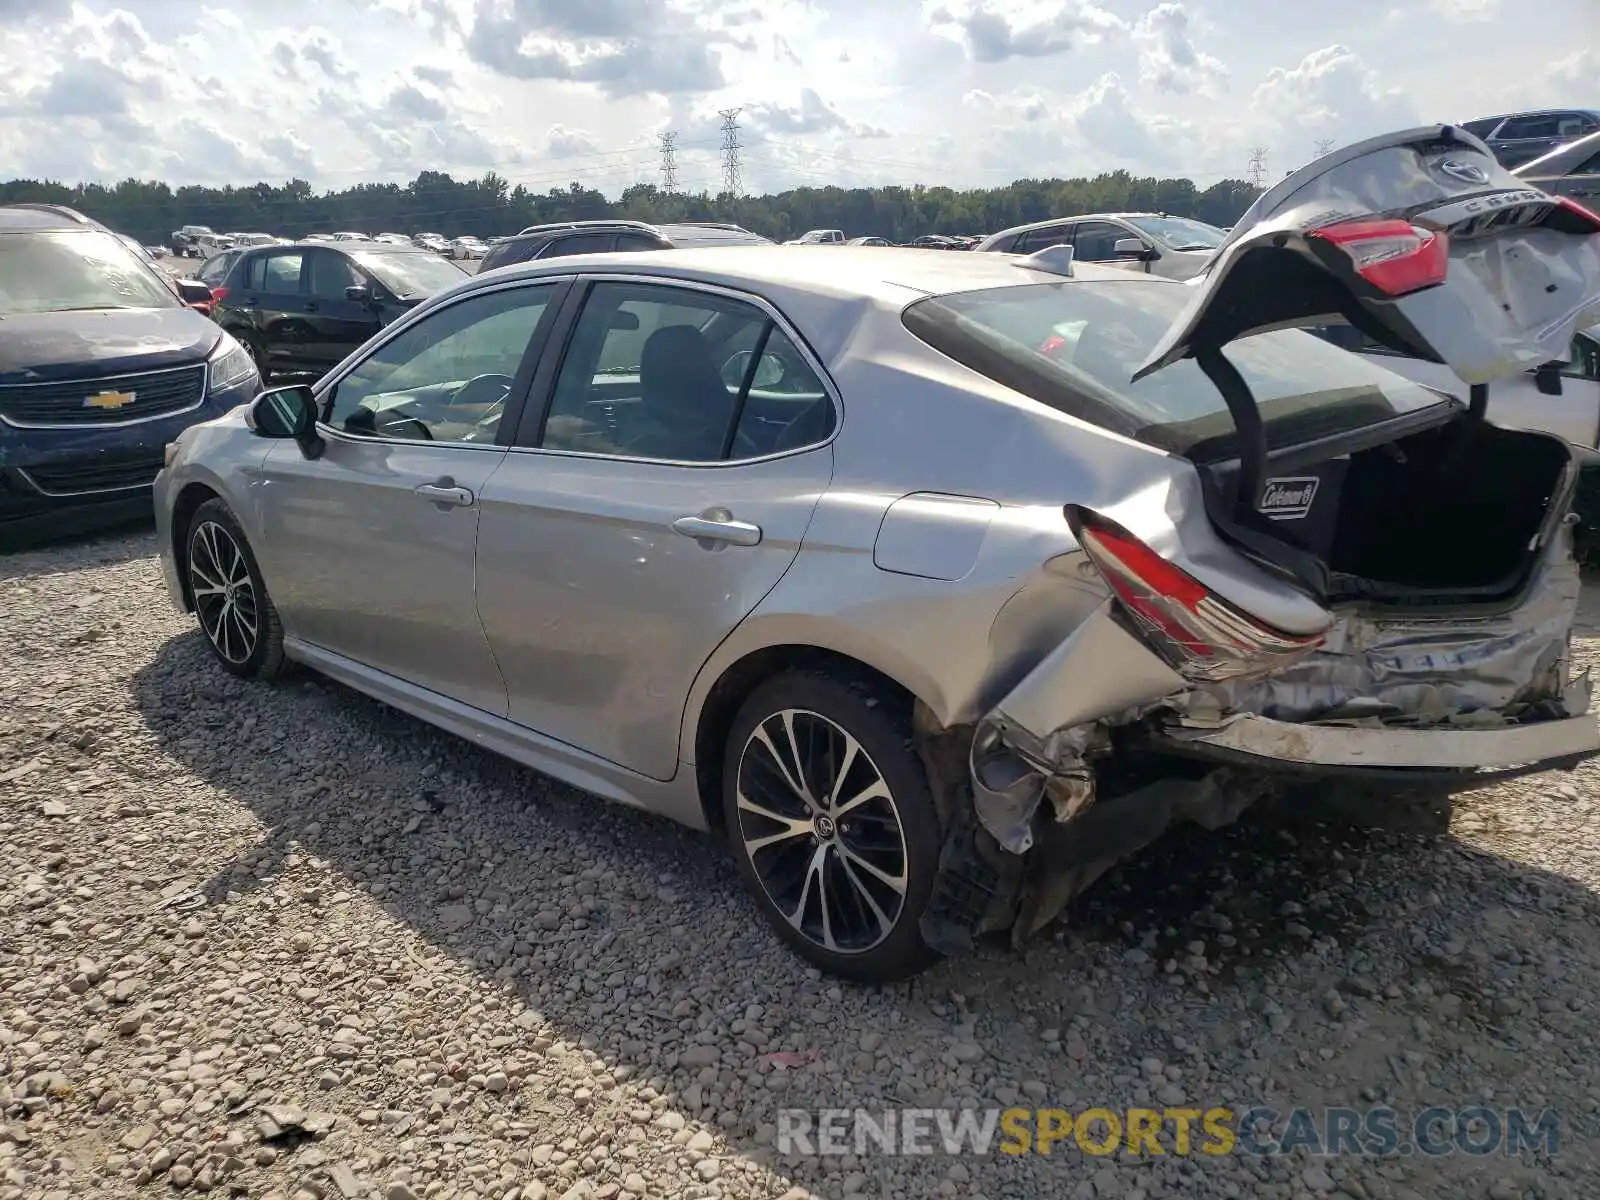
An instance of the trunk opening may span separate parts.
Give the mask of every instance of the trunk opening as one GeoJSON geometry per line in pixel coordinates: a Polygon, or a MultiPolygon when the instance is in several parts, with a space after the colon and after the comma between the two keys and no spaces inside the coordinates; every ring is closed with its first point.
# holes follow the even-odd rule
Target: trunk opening
{"type": "Polygon", "coordinates": [[[1543,434],[1501,429],[1465,412],[1452,421],[1384,443],[1286,470],[1266,469],[1253,506],[1236,508],[1233,499],[1250,470],[1238,461],[1201,469],[1209,477],[1208,512],[1219,531],[1251,554],[1310,587],[1323,604],[1363,600],[1417,608],[1501,603],[1521,591],[1537,558],[1554,506],[1568,506],[1575,476],[1570,450],[1559,439],[1543,434]]]}

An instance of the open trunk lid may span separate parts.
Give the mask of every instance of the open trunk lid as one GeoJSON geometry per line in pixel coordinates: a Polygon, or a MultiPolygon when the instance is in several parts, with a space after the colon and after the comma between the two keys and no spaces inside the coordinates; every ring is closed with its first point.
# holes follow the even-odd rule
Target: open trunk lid
{"type": "Polygon", "coordinates": [[[1575,330],[1600,322],[1600,218],[1575,202],[1531,186],[1498,165],[1483,142],[1455,126],[1432,126],[1373,138],[1332,153],[1294,173],[1258,198],[1216,252],[1184,312],[1134,374],[1135,380],[1183,357],[1198,356],[1252,333],[1343,318],[1398,351],[1447,365],[1468,384],[1483,384],[1565,356],[1575,330]]]}
{"type": "Polygon", "coordinates": [[[1517,591],[1566,510],[1577,469],[1542,438],[1484,426],[1488,387],[1496,380],[1565,356],[1575,331],[1600,320],[1600,218],[1572,201],[1542,192],[1499,166],[1483,142],[1457,127],[1433,126],[1368,139],[1311,163],[1259,197],[1224,241],[1181,312],[1131,376],[1135,382],[1191,357],[1224,395],[1236,429],[1237,463],[1208,469],[1207,509],[1221,533],[1252,556],[1288,574],[1325,603],[1354,599],[1433,606],[1502,600],[1517,591]],[[1395,428],[1366,430],[1296,456],[1269,455],[1261,407],[1222,349],[1254,334],[1342,320],[1403,354],[1444,364],[1471,386],[1471,405],[1446,428],[1395,428]],[[1386,513],[1408,512],[1417,530],[1443,524],[1468,501],[1483,511],[1459,516],[1488,530],[1498,570],[1476,579],[1455,578],[1441,556],[1466,552],[1432,539],[1420,540],[1416,553],[1442,559],[1424,568],[1400,563],[1361,528],[1384,523],[1386,513]],[[1510,463],[1520,479],[1499,498],[1490,484],[1510,463]],[[1337,507],[1341,529],[1337,538],[1330,522],[1337,507]]]}

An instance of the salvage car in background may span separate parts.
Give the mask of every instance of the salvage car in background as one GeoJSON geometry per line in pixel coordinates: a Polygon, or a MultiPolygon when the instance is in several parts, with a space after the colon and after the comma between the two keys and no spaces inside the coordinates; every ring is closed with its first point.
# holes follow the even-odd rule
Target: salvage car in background
{"type": "Polygon", "coordinates": [[[195,281],[173,280],[125,240],[74,210],[46,203],[0,206],[0,541],[33,540],[151,513],[151,483],[161,466],[163,447],[187,427],[220,415],[252,399],[261,388],[254,366],[233,339],[187,305],[210,300],[209,289],[195,281]]]}
{"type": "Polygon", "coordinates": [[[481,261],[480,273],[519,263],[578,254],[644,250],[663,250],[695,246],[772,245],[770,240],[729,222],[680,222],[657,224],[625,220],[597,220],[558,223],[529,227],[492,245],[481,261]]]}
{"type": "Polygon", "coordinates": [[[215,288],[217,321],[244,345],[265,380],[276,372],[319,373],[330,368],[380,330],[430,296],[469,277],[460,267],[414,246],[348,241],[266,247],[241,252],[229,265],[220,285],[215,288]]]}
{"type": "Polygon", "coordinates": [[[1202,272],[1227,232],[1194,219],[1156,214],[1113,213],[1056,219],[1015,227],[987,237],[976,245],[977,251],[1031,253],[1055,245],[1071,245],[1075,261],[1122,265],[1169,279],[1186,280],[1202,272]]]}
{"type": "Polygon", "coordinates": [[[821,969],[869,981],[900,978],[989,929],[1031,934],[1101,872],[1178,820],[1216,827],[1286,779],[1449,791],[1594,755],[1600,734],[1566,651],[1579,591],[1565,517],[1577,469],[1561,439],[1487,424],[1477,387],[1466,405],[1285,325],[1345,317],[1480,384],[1548,359],[1583,319],[1600,320],[1600,222],[1502,172],[1480,141],[1437,126],[1379,138],[1328,156],[1263,195],[1195,287],[1074,262],[1059,245],[1026,257],[854,248],[759,247],[556,259],[478,276],[407,315],[314,386],[268,391],[246,413],[184,433],[158,483],[161,552],[169,586],[228,672],[264,679],[294,660],[587,790],[722,832],[773,929],[821,969]]]}
{"type": "Polygon", "coordinates": [[[1467,132],[1483,139],[1500,164],[1508,168],[1516,168],[1564,144],[1600,131],[1600,110],[1568,109],[1546,109],[1470,120],[1462,126],[1467,132]]]}
{"type": "Polygon", "coordinates": [[[1570,197],[1594,211],[1600,211],[1600,131],[1563,145],[1515,169],[1514,174],[1528,183],[1551,193],[1570,197]]]}

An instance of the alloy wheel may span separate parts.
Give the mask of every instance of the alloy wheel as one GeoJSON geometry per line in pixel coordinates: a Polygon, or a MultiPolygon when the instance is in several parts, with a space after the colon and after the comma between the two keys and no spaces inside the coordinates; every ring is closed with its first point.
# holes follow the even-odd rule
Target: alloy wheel
{"type": "Polygon", "coordinates": [[[768,899],[801,936],[832,953],[859,954],[875,947],[893,932],[904,908],[909,875],[907,846],[898,808],[883,775],[861,744],[838,724],[816,712],[792,708],[773,713],[755,726],[740,754],[736,790],[739,831],[745,853],[768,899]]]}
{"type": "Polygon", "coordinates": [[[259,630],[259,615],[257,598],[243,551],[231,531],[215,521],[204,521],[195,527],[191,540],[188,569],[191,591],[202,629],[218,654],[230,663],[241,664],[249,660],[256,648],[259,630]]]}

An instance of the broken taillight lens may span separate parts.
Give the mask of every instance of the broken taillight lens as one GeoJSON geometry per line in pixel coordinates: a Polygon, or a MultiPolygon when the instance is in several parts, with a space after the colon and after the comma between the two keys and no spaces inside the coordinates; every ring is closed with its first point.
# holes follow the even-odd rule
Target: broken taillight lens
{"type": "Polygon", "coordinates": [[[1348,256],[1356,272],[1371,285],[1388,296],[1402,296],[1445,282],[1448,265],[1448,235],[1442,231],[1428,230],[1402,220],[1380,219],[1340,223],[1311,231],[1307,236],[1339,248],[1348,256]]]}
{"type": "Polygon", "coordinates": [[[1324,634],[1298,635],[1278,631],[1236,608],[1107,518],[1079,509],[1069,518],[1081,545],[1146,638],[1179,673],[1196,682],[1211,682],[1271,672],[1310,653],[1324,642],[1324,634]]]}

